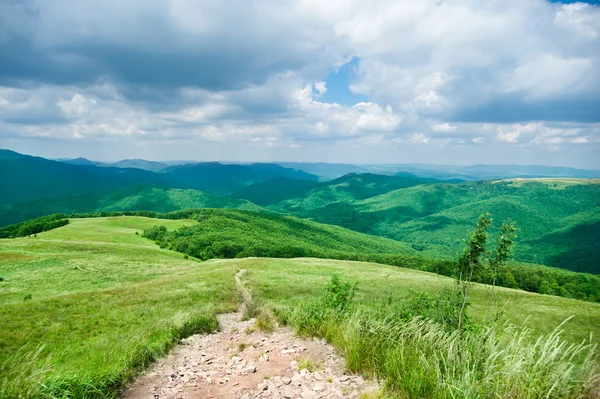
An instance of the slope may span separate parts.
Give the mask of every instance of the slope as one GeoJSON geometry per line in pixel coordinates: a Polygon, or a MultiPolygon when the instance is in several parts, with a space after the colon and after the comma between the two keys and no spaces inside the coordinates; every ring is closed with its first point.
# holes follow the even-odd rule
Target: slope
{"type": "Polygon", "coordinates": [[[283,177],[275,177],[264,181],[252,184],[243,188],[231,195],[236,198],[245,199],[261,206],[272,205],[290,198],[302,197],[308,192],[313,189],[320,186],[322,184],[315,181],[307,180],[302,180],[283,177]]]}
{"type": "Polygon", "coordinates": [[[135,169],[125,169],[80,165],[74,165],[20,154],[6,150],[0,150],[0,185],[3,189],[0,193],[0,204],[23,201],[55,196],[104,191],[138,184],[151,183],[163,184],[167,182],[164,178],[151,172],[135,169]]]}
{"type": "MultiPolygon", "coordinates": [[[[333,198],[324,196],[310,198],[310,192],[306,197],[289,200],[270,206],[274,210],[326,223],[339,225],[356,231],[383,236],[410,243],[417,249],[433,255],[454,258],[456,251],[460,249],[465,233],[471,230],[479,214],[489,211],[497,222],[510,218],[515,221],[520,229],[517,247],[517,259],[538,262],[568,269],[600,273],[597,265],[591,265],[580,256],[567,262],[565,258],[557,255],[581,248],[577,241],[583,239],[583,231],[574,227],[585,222],[585,218],[574,216],[585,212],[590,216],[600,214],[600,185],[597,180],[582,179],[562,181],[556,180],[528,180],[472,182],[456,184],[435,183],[400,189],[362,200],[356,200],[350,196],[333,198]],[[541,247],[539,241],[532,241],[560,229],[571,229],[573,239],[562,241],[548,239],[548,245],[541,247]],[[519,244],[527,242],[526,251],[519,250],[519,244]]],[[[590,258],[600,256],[595,246],[590,246],[590,258]]],[[[587,229],[595,230],[595,224],[587,229]]]]}
{"type": "MultiPolygon", "coordinates": [[[[264,165],[255,167],[245,165],[227,164],[223,164],[216,162],[202,163],[171,166],[161,171],[160,174],[172,182],[177,183],[180,187],[191,188],[218,194],[229,194],[237,191],[248,185],[259,182],[278,176],[291,174],[294,175],[293,170],[280,167],[277,164],[272,167],[267,167],[264,165]]],[[[307,175],[302,172],[302,176],[307,175]]]]}
{"type": "Polygon", "coordinates": [[[158,172],[170,166],[169,165],[161,162],[149,161],[141,159],[126,159],[110,164],[110,166],[121,168],[133,168],[146,170],[154,172],[158,172]]]}
{"type": "Polygon", "coordinates": [[[298,213],[304,216],[304,212],[316,210],[325,207],[329,207],[335,204],[351,204],[357,201],[385,193],[402,188],[413,187],[427,182],[417,178],[407,177],[396,177],[367,173],[359,174],[351,173],[341,177],[319,185],[312,190],[295,198],[288,199],[279,204],[274,205],[273,209],[288,213],[298,213]]]}
{"type": "Polygon", "coordinates": [[[186,190],[182,189],[167,188],[150,185],[128,187],[105,192],[46,198],[30,201],[0,205],[0,227],[45,215],[56,213],[79,213],[125,211],[145,210],[163,213],[190,208],[230,208],[260,211],[263,208],[244,200],[218,196],[191,189],[186,190]]]}
{"type": "Polygon", "coordinates": [[[226,258],[256,256],[289,257],[313,256],[320,257],[338,257],[350,254],[374,254],[417,255],[416,251],[406,244],[389,239],[367,235],[335,226],[326,225],[288,216],[234,210],[216,209],[199,209],[193,211],[191,218],[199,222],[197,224],[167,233],[157,226],[151,230],[144,232],[145,236],[160,243],[162,247],[167,247],[201,259],[208,259],[216,257],[226,258]]]}

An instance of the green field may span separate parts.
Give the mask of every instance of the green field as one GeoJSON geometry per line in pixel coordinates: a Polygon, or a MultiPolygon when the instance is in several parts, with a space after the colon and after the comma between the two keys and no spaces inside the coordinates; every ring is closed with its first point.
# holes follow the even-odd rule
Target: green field
{"type": "MultiPolygon", "coordinates": [[[[88,219],[73,219],[69,225],[28,238],[0,239],[0,316],[3,322],[0,332],[0,396],[9,397],[19,390],[27,397],[35,396],[41,380],[47,385],[46,392],[59,397],[70,391],[74,397],[105,397],[116,392],[130,378],[132,371],[164,353],[179,338],[197,331],[207,331],[214,328],[214,313],[234,310],[237,300],[233,276],[241,268],[248,270],[247,279],[258,300],[276,306],[291,305],[314,295],[335,272],[359,282],[358,301],[366,306],[375,306],[390,296],[405,293],[411,289],[436,291],[443,285],[451,284],[451,280],[434,274],[377,264],[317,259],[238,259],[201,262],[183,259],[182,254],[158,248],[153,242],[135,234],[158,223],[170,229],[197,225],[195,220],[160,220],[137,217],[115,217],[88,219]]],[[[550,331],[568,316],[575,316],[565,327],[564,337],[575,343],[594,333],[595,343],[600,332],[600,305],[596,304],[499,288],[507,320],[521,324],[530,315],[526,324],[537,333],[550,331]]],[[[473,309],[476,317],[482,317],[486,310],[484,290],[475,288],[473,309]]]]}
{"type": "MultiPolygon", "coordinates": [[[[154,223],[150,218],[125,218],[89,219],[74,220],[62,229],[39,234],[37,238],[25,238],[0,241],[0,275],[5,280],[0,283],[0,316],[3,321],[0,336],[0,397],[6,397],[22,389],[27,397],[33,397],[40,381],[48,385],[46,394],[59,396],[65,392],[72,392],[74,397],[94,397],[93,391],[101,393],[115,392],[131,375],[132,370],[163,354],[182,335],[215,327],[214,313],[235,310],[236,294],[233,281],[234,269],[227,265],[209,267],[191,260],[184,260],[181,254],[159,249],[152,242],[134,234],[154,223]]],[[[195,221],[162,221],[172,229],[195,221]]]]}

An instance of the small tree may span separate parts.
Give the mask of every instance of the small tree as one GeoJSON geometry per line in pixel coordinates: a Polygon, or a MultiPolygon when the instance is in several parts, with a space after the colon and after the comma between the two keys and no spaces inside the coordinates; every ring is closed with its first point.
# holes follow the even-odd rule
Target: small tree
{"type": "Polygon", "coordinates": [[[458,306],[458,329],[462,334],[469,298],[469,291],[474,275],[481,275],[485,272],[490,272],[492,276],[492,289],[495,287],[498,271],[508,258],[514,243],[516,228],[513,222],[508,221],[504,223],[501,228],[501,232],[496,249],[491,253],[486,253],[486,245],[488,238],[487,229],[492,226],[493,221],[488,212],[480,216],[477,226],[474,231],[469,234],[467,240],[467,244],[458,260],[456,278],[460,298],[458,306]]]}

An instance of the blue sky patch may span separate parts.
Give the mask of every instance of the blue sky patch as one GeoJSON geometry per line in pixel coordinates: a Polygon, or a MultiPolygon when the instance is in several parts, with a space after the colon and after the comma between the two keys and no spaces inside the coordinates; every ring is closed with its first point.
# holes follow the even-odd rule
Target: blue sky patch
{"type": "Polygon", "coordinates": [[[338,69],[331,69],[325,80],[327,88],[327,92],[319,98],[319,101],[330,103],[338,103],[338,104],[351,106],[357,103],[370,101],[367,96],[360,94],[356,94],[351,91],[349,87],[356,77],[356,71],[358,67],[359,58],[355,57],[338,69]]]}

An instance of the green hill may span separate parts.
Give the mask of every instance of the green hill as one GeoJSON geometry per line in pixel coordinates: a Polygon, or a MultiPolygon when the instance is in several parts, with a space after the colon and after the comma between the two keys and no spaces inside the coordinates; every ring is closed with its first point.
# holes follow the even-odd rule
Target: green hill
{"type": "MultiPolygon", "coordinates": [[[[260,182],[278,176],[295,174],[293,170],[284,168],[278,165],[258,164],[254,166],[250,165],[224,164],[213,162],[171,166],[161,171],[160,175],[165,177],[171,182],[178,185],[179,187],[192,188],[217,194],[226,195],[238,191],[244,187],[254,183],[260,182]]],[[[302,176],[313,176],[302,172],[298,173],[302,176]]],[[[315,176],[310,179],[317,179],[315,176]]]]}
{"type": "Polygon", "coordinates": [[[55,196],[60,196],[83,193],[98,192],[135,185],[147,183],[166,184],[165,178],[148,171],[136,169],[126,169],[80,165],[74,165],[20,154],[6,150],[0,150],[0,188],[0,204],[24,201],[55,196]]]}
{"type": "Polygon", "coordinates": [[[250,201],[261,206],[271,205],[292,198],[303,196],[308,192],[322,184],[315,181],[294,179],[283,177],[277,177],[247,186],[236,192],[232,196],[250,201]]]}
{"type": "Polygon", "coordinates": [[[592,261],[600,255],[597,245],[586,246],[581,244],[598,236],[597,224],[592,223],[595,215],[600,214],[600,186],[597,179],[541,180],[532,180],[472,182],[456,184],[437,183],[404,188],[362,200],[357,200],[350,195],[343,196],[307,195],[269,206],[274,210],[325,223],[338,225],[357,231],[391,238],[409,243],[415,248],[435,256],[454,258],[461,245],[467,231],[472,229],[479,214],[489,211],[497,222],[509,218],[515,221],[520,229],[516,252],[516,259],[535,262],[572,270],[600,273],[598,263],[592,261]],[[572,252],[578,254],[567,260],[567,254],[572,252]],[[589,226],[582,230],[578,228],[581,223],[589,226]]]}
{"type": "Polygon", "coordinates": [[[218,196],[191,189],[186,190],[182,189],[167,188],[149,185],[124,188],[107,192],[82,194],[67,196],[46,198],[30,201],[0,205],[0,226],[12,224],[38,217],[55,213],[65,213],[70,214],[79,213],[125,211],[144,210],[163,213],[190,208],[232,208],[259,211],[263,208],[244,200],[218,196]]]}
{"type": "Polygon", "coordinates": [[[339,178],[323,183],[311,190],[295,198],[286,200],[279,204],[273,206],[274,209],[288,213],[297,213],[304,216],[306,212],[315,211],[324,207],[334,207],[339,203],[343,208],[343,204],[351,204],[357,201],[385,193],[402,188],[413,187],[427,182],[416,178],[406,178],[378,175],[369,173],[359,174],[350,173],[339,178]]]}
{"type": "Polygon", "coordinates": [[[149,161],[141,159],[125,159],[109,165],[120,168],[133,168],[146,170],[154,172],[158,172],[170,166],[169,165],[161,162],[149,161]]]}
{"type": "Polygon", "coordinates": [[[283,215],[259,213],[236,210],[214,209],[200,209],[187,211],[198,224],[167,233],[159,228],[144,232],[147,237],[160,242],[162,246],[174,249],[202,259],[258,256],[267,257],[338,257],[350,254],[369,254],[416,255],[417,251],[405,244],[394,240],[362,234],[336,226],[327,225],[283,215]]]}

